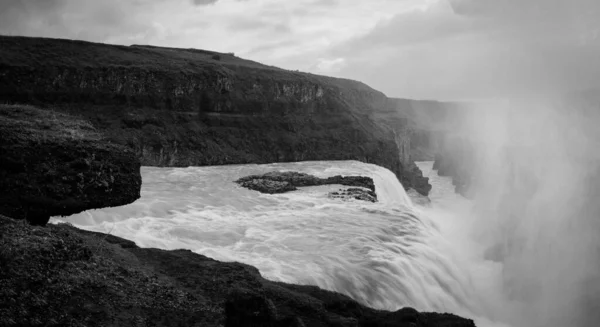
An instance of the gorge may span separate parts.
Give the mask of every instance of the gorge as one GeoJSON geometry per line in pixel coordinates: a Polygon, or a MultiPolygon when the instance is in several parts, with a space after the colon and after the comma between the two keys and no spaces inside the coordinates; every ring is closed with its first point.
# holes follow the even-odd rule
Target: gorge
{"type": "Polygon", "coordinates": [[[315,326],[592,326],[597,325],[600,281],[598,256],[600,171],[597,92],[475,103],[423,101],[391,98],[359,82],[285,70],[245,60],[231,54],[192,49],[108,45],[81,41],[0,36],[0,248],[0,296],[8,305],[0,306],[0,325],[315,326]],[[261,189],[267,176],[308,179],[310,185],[276,184],[287,192],[259,192],[234,183],[245,177],[261,189]],[[346,183],[376,194],[376,202],[332,197],[346,183]]]}
{"type": "MultiPolygon", "coordinates": [[[[104,206],[109,207],[135,201],[140,185],[139,166],[178,167],[319,160],[353,160],[380,166],[386,181],[378,197],[379,202],[407,207],[410,202],[404,188],[426,196],[432,187],[411,158],[411,125],[397,110],[395,101],[359,82],[283,70],[225,54],[201,50],[136,46],[126,47],[67,40],[0,36],[0,94],[3,134],[1,175],[4,204],[0,214],[42,225],[53,215],[66,215],[104,206]],[[68,156],[84,146],[108,147],[122,163],[106,162],[91,152],[79,159],[68,156]],[[55,143],[67,152],[42,151],[55,143]]],[[[473,326],[473,321],[448,314],[420,313],[406,306],[415,301],[404,300],[384,305],[359,297],[354,299],[317,288],[272,282],[262,278],[255,268],[240,264],[221,263],[190,252],[139,248],[133,242],[111,235],[112,231],[95,234],[70,226],[29,227],[2,217],[2,264],[3,296],[12,304],[0,312],[3,325],[37,325],[118,324],[166,325],[289,326],[473,326]],[[23,285],[40,284],[39,289],[21,292],[23,285]],[[217,288],[203,280],[211,277],[217,288]],[[155,286],[138,289],[149,281],[155,286]]],[[[422,303],[423,310],[446,310],[452,307],[422,303]]],[[[318,211],[308,212],[306,218],[319,217],[318,211]]],[[[353,209],[352,199],[341,202],[353,209]]],[[[153,175],[144,175],[146,184],[153,175]]],[[[153,246],[137,240],[138,245],[153,246]]],[[[206,201],[214,198],[204,193],[206,201]]]]}

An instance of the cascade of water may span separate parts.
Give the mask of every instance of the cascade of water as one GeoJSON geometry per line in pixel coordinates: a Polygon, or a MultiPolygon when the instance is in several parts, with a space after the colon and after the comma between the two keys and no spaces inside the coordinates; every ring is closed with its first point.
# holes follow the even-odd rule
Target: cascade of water
{"type": "Polygon", "coordinates": [[[392,172],[384,168],[354,161],[309,162],[209,167],[172,168],[142,168],[143,182],[141,199],[127,206],[90,211],[54,221],[64,220],[86,229],[107,232],[135,241],[140,246],[169,249],[184,248],[224,261],[240,261],[256,266],[266,278],[293,283],[309,284],[346,294],[366,304],[377,308],[394,310],[408,305],[421,310],[452,312],[470,317],[485,316],[487,311],[478,290],[482,287],[492,288],[490,280],[473,278],[473,269],[483,270],[486,275],[496,268],[483,265],[473,266],[468,246],[459,249],[444,234],[449,222],[458,219],[458,215],[446,214],[433,208],[414,207],[403,187],[392,172]],[[284,194],[267,195],[241,188],[231,181],[243,176],[263,173],[275,170],[299,171],[323,177],[340,174],[369,176],[374,180],[379,203],[328,199],[327,192],[338,188],[334,186],[310,187],[284,194]]]}

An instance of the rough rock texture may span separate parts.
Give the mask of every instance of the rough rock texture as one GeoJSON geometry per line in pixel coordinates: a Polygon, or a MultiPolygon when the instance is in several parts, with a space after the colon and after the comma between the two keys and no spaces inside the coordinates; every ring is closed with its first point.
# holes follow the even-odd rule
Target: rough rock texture
{"type": "Polygon", "coordinates": [[[395,107],[385,95],[359,82],[284,70],[239,58],[232,55],[192,49],[176,49],[145,46],[117,46],[65,40],[16,37],[0,37],[0,100],[15,103],[37,103],[89,119],[95,127],[104,132],[114,142],[132,147],[144,166],[177,166],[283,162],[313,160],[357,160],[382,166],[393,171],[406,188],[413,187],[423,194],[428,192],[428,180],[418,174],[407,150],[410,140],[405,121],[399,117],[395,107]]]}
{"type": "MultiPolygon", "coordinates": [[[[360,188],[350,188],[346,189],[341,189],[335,192],[330,192],[328,195],[329,198],[346,200],[351,199],[366,201],[376,203],[377,199],[375,192],[366,189],[360,188]]],[[[411,191],[416,192],[412,188],[411,191]]]]}
{"type": "Polygon", "coordinates": [[[46,224],[50,216],[73,214],[90,209],[124,205],[132,202],[139,198],[141,185],[140,164],[133,151],[118,145],[108,144],[96,130],[87,122],[59,113],[34,108],[30,106],[0,105],[0,213],[18,219],[25,219],[34,224],[46,224]]]}
{"type": "Polygon", "coordinates": [[[341,185],[358,187],[362,187],[371,191],[376,200],[374,181],[370,177],[356,176],[343,176],[339,175],[326,178],[320,178],[309,174],[294,172],[284,172],[274,171],[261,175],[254,175],[243,177],[235,181],[239,185],[246,188],[264,193],[272,194],[281,193],[297,190],[297,187],[328,185],[341,185]]]}
{"type": "Polygon", "coordinates": [[[473,321],[448,314],[420,313],[413,309],[406,308],[393,312],[375,310],[364,306],[346,296],[311,286],[292,285],[264,280],[255,268],[244,264],[219,262],[187,250],[169,251],[137,247],[134,243],[114,236],[84,231],[64,224],[36,227],[0,215],[0,298],[5,305],[0,305],[0,326],[269,326],[326,326],[475,327],[473,321]]]}

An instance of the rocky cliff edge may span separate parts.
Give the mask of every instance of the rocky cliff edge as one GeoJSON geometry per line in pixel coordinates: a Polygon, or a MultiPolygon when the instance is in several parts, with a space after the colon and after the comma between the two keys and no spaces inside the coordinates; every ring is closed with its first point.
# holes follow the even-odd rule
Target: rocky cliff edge
{"type": "Polygon", "coordinates": [[[85,210],[129,204],[139,198],[141,185],[140,164],[134,153],[125,147],[108,143],[89,123],[61,113],[38,109],[30,106],[14,105],[0,105],[0,213],[18,219],[27,219],[31,224],[45,225],[51,216],[71,215],[85,210]]]}

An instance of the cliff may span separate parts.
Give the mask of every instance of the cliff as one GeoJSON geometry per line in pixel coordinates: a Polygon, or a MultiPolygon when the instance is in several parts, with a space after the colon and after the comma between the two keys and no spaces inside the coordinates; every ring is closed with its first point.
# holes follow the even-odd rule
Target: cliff
{"type": "Polygon", "coordinates": [[[421,100],[397,99],[391,99],[392,106],[396,108],[397,115],[401,116],[407,123],[410,142],[408,146],[412,159],[418,161],[434,161],[434,168],[440,176],[447,176],[452,178],[456,192],[464,196],[468,196],[468,188],[472,181],[472,172],[475,168],[475,154],[473,150],[473,124],[477,125],[477,113],[480,108],[478,103],[460,102],[445,102],[421,100]]]}
{"type": "Polygon", "coordinates": [[[90,209],[124,205],[139,199],[141,184],[140,165],[134,153],[125,147],[108,143],[89,123],[64,114],[37,109],[29,106],[0,105],[0,213],[18,219],[27,219],[31,224],[45,225],[51,216],[69,215],[90,209]]]}
{"type": "Polygon", "coordinates": [[[426,195],[431,187],[404,150],[410,141],[405,120],[400,119],[386,95],[358,82],[284,70],[239,58],[233,55],[193,49],[177,49],[146,46],[118,46],[66,40],[16,37],[0,37],[0,102],[38,104],[87,119],[111,141],[132,148],[145,166],[180,166],[278,162],[316,160],[357,160],[380,165],[393,171],[406,188],[413,188],[426,195]]]}

